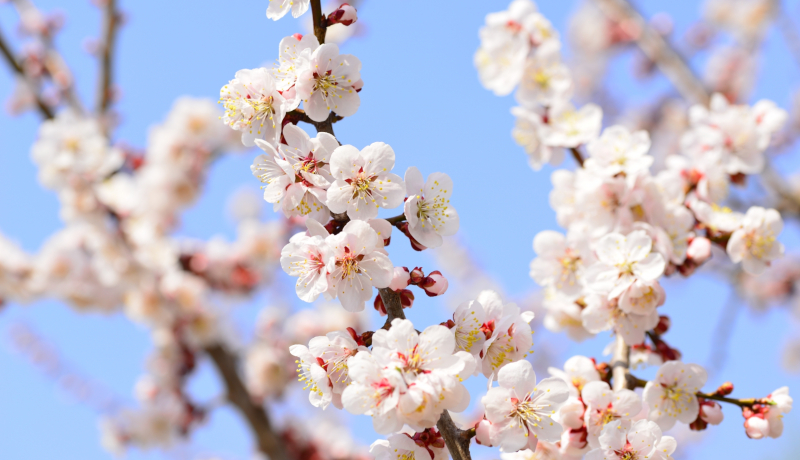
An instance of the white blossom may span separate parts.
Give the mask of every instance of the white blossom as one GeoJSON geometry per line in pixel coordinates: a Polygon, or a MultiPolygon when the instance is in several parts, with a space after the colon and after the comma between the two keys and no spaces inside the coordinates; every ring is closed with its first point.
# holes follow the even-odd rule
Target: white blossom
{"type": "Polygon", "coordinates": [[[773,209],[766,209],[759,207],[750,207],[742,220],[741,227],[732,233],[726,248],[729,257],[735,263],[741,262],[744,270],[753,275],[760,275],[772,261],[782,257],[785,247],[776,239],[783,229],[783,222],[779,213],[773,209]]]}
{"type": "Polygon", "coordinates": [[[305,13],[309,8],[310,0],[269,0],[269,5],[266,11],[267,18],[274,20],[278,20],[287,14],[291,10],[292,15],[295,19],[305,13]]]}
{"type": "Polygon", "coordinates": [[[607,424],[616,420],[630,420],[639,415],[642,409],[642,402],[640,396],[628,389],[612,391],[607,382],[595,381],[586,384],[583,389],[581,395],[586,407],[584,419],[588,434],[588,443],[595,448],[600,447],[598,438],[607,424]]]}
{"type": "Polygon", "coordinates": [[[401,204],[405,196],[405,184],[399,176],[390,172],[395,165],[395,155],[393,149],[387,144],[377,142],[366,147],[361,151],[350,145],[341,146],[334,150],[331,156],[330,170],[335,180],[328,190],[328,206],[333,213],[346,213],[352,219],[367,220],[377,216],[379,208],[395,208],[401,204]]]}
{"type": "Polygon", "coordinates": [[[327,119],[331,111],[345,117],[354,115],[360,106],[360,99],[358,92],[363,84],[360,77],[361,61],[353,55],[345,54],[340,55],[338,46],[334,44],[322,44],[311,54],[308,66],[297,76],[296,91],[297,97],[303,101],[306,113],[314,121],[321,122],[327,119]]]}
{"type": "Polygon", "coordinates": [[[639,420],[635,422],[624,420],[615,420],[605,425],[599,438],[600,447],[591,451],[585,456],[585,460],[672,460],[671,455],[677,447],[675,439],[669,436],[662,436],[662,431],[657,424],[647,420],[639,420]]]}
{"type": "Polygon", "coordinates": [[[585,168],[603,175],[612,176],[621,173],[632,175],[647,171],[653,162],[653,157],[647,155],[650,148],[650,139],[647,131],[638,131],[631,133],[624,126],[616,125],[605,129],[600,137],[588,143],[586,149],[589,156],[584,163],[585,168]]]}
{"type": "Polygon", "coordinates": [[[220,90],[220,101],[226,110],[222,119],[225,124],[238,131],[242,131],[242,141],[245,146],[254,146],[256,139],[262,139],[272,146],[276,146],[280,138],[282,122],[287,111],[291,110],[282,94],[278,90],[275,79],[268,69],[264,68],[244,69],[237,72],[232,80],[220,90]]]}
{"type": "Polygon", "coordinates": [[[707,381],[707,372],[697,364],[687,364],[677,361],[668,361],[659,368],[655,379],[647,383],[644,390],[643,397],[649,408],[648,418],[656,423],[664,430],[672,428],[677,421],[687,424],[692,423],[697,417],[699,413],[699,405],[696,394],[707,381]]]}
{"type": "Polygon", "coordinates": [[[409,233],[420,243],[429,248],[435,248],[441,246],[443,241],[442,236],[451,236],[457,232],[459,225],[459,218],[457,212],[450,204],[453,185],[452,179],[445,173],[432,173],[423,184],[422,175],[416,167],[410,167],[405,173],[405,185],[407,193],[412,194],[405,200],[404,211],[408,224],[409,233]]]}

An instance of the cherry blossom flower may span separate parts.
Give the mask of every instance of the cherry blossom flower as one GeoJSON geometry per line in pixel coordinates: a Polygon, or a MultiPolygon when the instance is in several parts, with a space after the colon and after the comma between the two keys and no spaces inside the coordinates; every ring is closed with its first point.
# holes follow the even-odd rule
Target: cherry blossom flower
{"type": "Polygon", "coordinates": [[[314,121],[321,122],[327,119],[331,111],[345,117],[354,115],[360,106],[360,99],[358,92],[363,84],[360,77],[361,63],[359,59],[352,55],[346,54],[340,55],[338,45],[328,43],[320,46],[311,54],[308,65],[302,72],[298,74],[296,86],[297,97],[303,101],[306,113],[314,121]]]}
{"type": "Polygon", "coordinates": [[[266,17],[276,21],[286,15],[291,10],[292,15],[295,19],[305,13],[309,8],[310,0],[269,0],[269,5],[266,11],[266,17]]]}
{"type": "Polygon", "coordinates": [[[539,104],[548,105],[558,100],[566,98],[569,94],[572,84],[571,78],[568,68],[561,62],[560,51],[560,43],[556,40],[548,40],[536,49],[534,56],[527,60],[521,79],[519,88],[516,94],[516,100],[525,107],[535,107],[539,104]]]}
{"type": "Polygon", "coordinates": [[[545,288],[543,305],[546,310],[546,314],[543,321],[545,328],[555,333],[565,331],[570,338],[577,341],[581,341],[594,335],[586,330],[583,325],[582,314],[583,307],[577,303],[578,298],[574,296],[568,296],[552,288],[545,288]]]}
{"type": "Polygon", "coordinates": [[[632,391],[627,389],[612,391],[608,383],[600,381],[586,383],[581,393],[582,399],[586,405],[585,421],[588,432],[588,442],[594,448],[600,447],[598,439],[606,425],[610,422],[617,420],[630,420],[639,415],[642,409],[642,402],[640,397],[632,391]]]}
{"type": "Polygon", "coordinates": [[[437,447],[429,447],[417,444],[410,436],[404,433],[390,435],[387,440],[376,440],[370,447],[370,454],[377,460],[399,460],[403,459],[426,460],[445,460],[448,456],[444,447],[444,440],[440,438],[441,446],[437,447]]]}
{"type": "Polygon", "coordinates": [[[572,104],[566,101],[559,101],[548,109],[548,121],[543,138],[546,145],[553,147],[563,147],[568,148],[577,147],[594,139],[598,136],[601,128],[602,110],[594,104],[587,104],[577,111],[572,104]]]}
{"type": "Polygon", "coordinates": [[[583,356],[577,355],[568,359],[564,365],[564,370],[552,367],[548,369],[549,374],[560,379],[569,384],[570,395],[574,397],[579,397],[584,386],[589,383],[599,381],[600,377],[593,360],[583,356]]]}
{"type": "Polygon", "coordinates": [[[529,446],[534,449],[536,441],[540,439],[549,442],[557,442],[561,437],[562,427],[551,418],[567,399],[569,394],[567,386],[560,378],[547,378],[537,383],[535,374],[530,363],[526,361],[518,361],[507,365],[498,371],[498,387],[492,387],[482,400],[485,410],[485,417],[491,425],[488,430],[492,445],[499,446],[502,452],[514,452],[529,446]]]}
{"type": "Polygon", "coordinates": [[[348,363],[351,384],[346,387],[342,395],[343,406],[351,413],[372,415],[375,430],[380,433],[397,432],[404,423],[416,430],[432,427],[437,421],[443,410],[463,411],[469,403],[469,394],[460,381],[460,375],[470,375],[474,369],[475,361],[469,353],[455,350],[455,337],[447,327],[437,325],[431,326],[418,334],[409,320],[394,319],[388,331],[381,329],[373,334],[373,349],[371,354],[362,350],[348,363]]]}
{"type": "Polygon", "coordinates": [[[319,42],[313,33],[304,36],[299,34],[288,36],[282,39],[279,45],[279,52],[278,65],[270,70],[276,80],[278,88],[282,93],[287,102],[287,110],[294,110],[299,106],[301,99],[297,97],[295,85],[299,74],[306,70],[310,63],[311,55],[319,46],[319,42]]]}
{"type": "Polygon", "coordinates": [[[599,240],[595,248],[597,257],[599,262],[588,269],[591,273],[587,275],[588,283],[590,287],[599,291],[607,291],[609,299],[617,297],[632,286],[637,281],[646,283],[657,280],[663,273],[666,265],[661,254],[651,252],[652,246],[652,239],[644,231],[634,231],[626,236],[616,233],[609,234],[599,240]]]}
{"type": "Polygon", "coordinates": [[[586,456],[585,460],[670,460],[672,454],[677,446],[675,439],[669,436],[662,436],[662,429],[652,421],[644,420],[633,422],[625,420],[615,420],[605,425],[599,438],[600,447],[589,452],[586,456]]]}
{"type": "Polygon", "coordinates": [[[582,272],[587,258],[587,251],[580,247],[578,243],[574,238],[570,239],[559,233],[554,231],[545,230],[537,234],[532,244],[537,256],[530,264],[530,276],[540,285],[544,287],[551,287],[560,291],[569,296],[579,294],[584,288],[582,272]]]}
{"type": "Polygon", "coordinates": [[[647,171],[653,162],[653,157],[646,155],[650,148],[650,139],[647,131],[638,131],[631,133],[624,126],[616,125],[605,129],[600,137],[587,143],[587,152],[589,156],[584,163],[585,168],[607,176],[613,176],[620,173],[632,175],[647,171]]]}
{"type": "Polygon", "coordinates": [[[483,306],[477,300],[465,302],[459,305],[453,315],[455,340],[457,349],[472,354],[477,359],[479,359],[486,341],[486,336],[482,330],[485,323],[485,311],[483,306]]]}
{"type": "Polygon", "coordinates": [[[308,236],[304,233],[299,233],[294,236],[281,252],[280,265],[287,274],[298,277],[295,288],[298,296],[302,301],[313,302],[321,294],[329,290],[328,264],[334,253],[322,236],[308,236]]]}
{"type": "Polygon", "coordinates": [[[558,445],[540,440],[539,441],[536,446],[535,451],[530,449],[526,449],[515,452],[501,453],[500,456],[501,460],[578,460],[579,458],[561,452],[558,445]]]}
{"type": "Polygon", "coordinates": [[[452,193],[453,183],[448,174],[438,173],[432,173],[424,184],[419,170],[415,167],[410,167],[405,173],[405,184],[407,193],[414,193],[406,199],[404,206],[404,213],[408,222],[408,230],[417,241],[428,248],[435,248],[442,245],[442,236],[451,236],[457,232],[459,225],[459,218],[457,212],[450,204],[450,197],[452,193]]]}
{"type": "Polygon", "coordinates": [[[637,345],[644,342],[646,331],[650,330],[658,324],[659,316],[655,309],[648,315],[640,315],[633,313],[627,313],[619,308],[617,299],[608,299],[606,295],[593,294],[585,297],[586,308],[582,310],[581,314],[583,325],[587,331],[595,334],[603,331],[612,329],[624,339],[628,345],[637,345]]]}
{"type": "Polygon", "coordinates": [[[395,208],[401,204],[405,195],[405,184],[399,176],[390,172],[395,165],[395,155],[393,149],[386,144],[378,142],[367,146],[361,151],[350,145],[341,146],[335,150],[331,156],[331,172],[335,180],[328,190],[328,206],[333,213],[346,213],[352,219],[366,220],[376,217],[379,208],[395,208]]]}
{"type": "Polygon", "coordinates": [[[677,361],[668,361],[659,368],[655,380],[647,382],[642,397],[649,407],[649,419],[655,422],[664,430],[672,428],[677,421],[688,424],[693,422],[699,414],[699,404],[696,394],[707,381],[707,372],[697,364],[687,364],[677,361]]]}
{"type": "Polygon", "coordinates": [[[768,147],[772,135],[782,127],[788,114],[770,101],[763,100],[758,102],[751,108],[744,105],[730,105],[724,96],[718,93],[712,96],[710,103],[710,110],[701,105],[694,105],[690,111],[691,130],[686,133],[681,140],[683,150],[689,157],[709,157],[721,164],[728,174],[757,174],[764,168],[764,150],[768,147]]]}
{"type": "Polygon", "coordinates": [[[116,149],[112,149],[97,120],[80,116],[69,110],[61,111],[53,120],[45,120],[40,126],[37,140],[31,148],[31,157],[39,168],[39,180],[43,186],[55,190],[61,190],[78,181],[91,183],[102,179],[121,166],[123,159],[121,152],[116,149]]]}
{"type": "Polygon", "coordinates": [[[652,281],[647,283],[637,280],[625,291],[621,295],[619,299],[619,309],[626,313],[642,315],[643,316],[650,315],[655,309],[663,304],[665,300],[665,294],[664,290],[657,281],[652,281]]]}
{"type": "MultiPolygon", "coordinates": [[[[484,375],[489,377],[507,364],[525,358],[532,347],[532,333],[529,323],[533,318],[533,312],[520,312],[519,307],[512,303],[504,303],[499,294],[493,291],[486,290],[479,294],[476,303],[484,309],[484,321],[480,328],[486,338],[479,356],[481,360],[481,368],[484,375]]],[[[463,329],[458,328],[457,333],[467,334],[472,333],[472,324],[467,323],[463,329]]]]}
{"type": "Polygon", "coordinates": [[[327,282],[329,287],[327,294],[333,297],[338,297],[344,308],[349,311],[363,311],[366,302],[372,298],[372,287],[385,288],[391,283],[393,275],[393,265],[387,256],[381,252],[382,248],[381,242],[377,234],[367,222],[361,221],[350,221],[339,234],[325,237],[325,244],[330,248],[332,255],[327,262],[328,277],[327,282]]]}
{"type": "Polygon", "coordinates": [[[760,439],[766,437],[777,438],[781,436],[783,432],[783,416],[791,411],[793,402],[793,398],[789,395],[789,391],[788,387],[781,387],[773,392],[765,398],[770,404],[766,405],[759,405],[754,407],[755,412],[747,408],[742,412],[746,419],[744,426],[746,431],[747,436],[753,439],[760,439]]]}
{"type": "Polygon", "coordinates": [[[262,139],[272,146],[276,146],[280,138],[282,122],[287,110],[287,102],[283,96],[278,90],[275,78],[265,67],[256,69],[244,69],[237,72],[232,80],[220,90],[220,101],[226,109],[222,121],[235,130],[242,132],[242,141],[244,145],[249,147],[254,145],[257,138],[262,139]]]}
{"type": "Polygon", "coordinates": [[[755,275],[761,274],[772,261],[781,257],[784,251],[784,245],[776,240],[783,227],[783,222],[779,213],[773,209],[766,209],[759,207],[751,207],[742,220],[741,227],[733,232],[727,245],[726,250],[731,260],[735,263],[742,262],[742,268],[748,273],[755,275]]]}
{"type": "Polygon", "coordinates": [[[553,148],[543,143],[543,137],[545,134],[545,126],[542,114],[524,107],[512,107],[511,112],[516,118],[515,126],[512,132],[512,136],[516,143],[523,147],[528,156],[528,163],[534,171],[540,170],[544,164],[548,164],[555,165],[560,164],[563,159],[563,149],[557,148],[553,148]]]}

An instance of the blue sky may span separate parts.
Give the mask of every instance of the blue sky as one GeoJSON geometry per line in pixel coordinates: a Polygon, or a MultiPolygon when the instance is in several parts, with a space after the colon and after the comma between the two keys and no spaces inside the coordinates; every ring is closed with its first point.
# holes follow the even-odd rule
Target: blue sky
{"type": "MultiPolygon", "coordinates": [[[[484,269],[500,280],[509,293],[521,295],[535,288],[528,276],[532,237],[540,230],[558,228],[548,202],[550,168],[532,172],[522,151],[511,139],[513,97],[498,98],[481,87],[471,61],[485,13],[506,8],[506,0],[470,2],[406,2],[370,0],[359,11],[366,34],[347,43],[343,50],[361,58],[365,85],[358,114],[334,126],[339,140],[361,148],[377,140],[391,144],[397,155],[397,173],[416,165],[425,175],[438,170],[452,175],[455,186],[452,200],[462,219],[458,237],[472,250],[484,269]]],[[[150,347],[147,331],[130,323],[121,315],[78,314],[58,302],[44,301],[27,306],[9,305],[0,314],[0,441],[4,458],[86,460],[109,458],[99,445],[96,410],[70,396],[8,346],[9,327],[23,321],[41,334],[73,368],[127,402],[150,347]]],[[[144,147],[148,127],[162,120],[177,96],[187,95],[217,98],[219,88],[239,69],[256,67],[276,59],[280,38],[305,29],[300,22],[287,17],[275,23],[265,18],[266,0],[169,2],[122,1],[130,19],[120,36],[117,67],[122,123],[115,138],[144,147]]],[[[0,135],[5,147],[0,159],[0,230],[32,252],[60,225],[56,196],[40,187],[28,152],[36,132],[38,114],[30,113],[18,118],[0,114],[0,135]]],[[[784,384],[800,388],[798,376],[786,375],[780,368],[780,346],[798,329],[785,310],[756,314],[745,311],[735,319],[728,362],[707,388],[732,379],[740,397],[761,396],[784,384]]],[[[666,283],[667,302],[662,310],[674,318],[669,342],[682,350],[686,361],[707,364],[712,354],[712,336],[730,289],[717,279],[701,275],[690,280],[672,279],[666,283]]],[[[248,169],[253,151],[220,159],[213,167],[204,198],[185,214],[181,235],[204,238],[219,234],[233,237],[235,228],[223,209],[231,193],[243,186],[258,190],[248,169]]],[[[790,458],[800,420],[799,410],[786,418],[786,435],[779,440],[751,441],[744,436],[741,418],[733,407],[725,409],[726,423],[707,432],[702,445],[679,446],[676,458],[790,458]]],[[[98,36],[100,15],[88,0],[41,0],[36,3],[45,9],[59,8],[67,12],[67,24],[57,43],[76,75],[79,93],[87,103],[94,94],[95,60],[81,49],[85,38],[98,36]]],[[[246,459],[250,450],[250,437],[237,414],[225,408],[214,412],[208,424],[196,432],[193,444],[169,454],[130,452],[129,459],[192,458],[213,453],[225,459],[246,459]]],[[[774,30],[766,41],[759,82],[752,100],[767,96],[786,108],[800,72],[774,30]]],[[[670,88],[661,76],[643,83],[630,76],[631,52],[619,57],[607,80],[613,96],[631,104],[670,88]]],[[[600,357],[608,335],[578,345],[537,330],[537,343],[556,343],[561,354],[554,366],[576,353],[600,357]]],[[[699,15],[695,2],[646,1],[646,14],[664,11],[672,14],[680,33],[699,15]]],[[[446,318],[438,302],[420,297],[408,316],[418,324],[432,324],[446,318]]],[[[394,264],[436,268],[429,256],[409,251],[400,235],[391,249],[394,264]]],[[[550,1],[538,5],[563,35],[575,2],[550,1]]],[[[213,397],[219,391],[214,371],[203,365],[191,384],[191,391],[201,399],[213,397]]],[[[239,308],[240,330],[250,333],[256,312],[272,300],[262,296],[239,308]]],[[[368,445],[376,438],[367,419],[354,419],[355,436],[368,445]]],[[[13,36],[15,17],[8,5],[1,5],[0,20],[6,37],[13,36]]],[[[13,88],[8,71],[0,71],[0,93],[4,98],[13,88]]],[[[798,247],[797,225],[789,225],[783,239],[789,247],[798,247]]],[[[309,414],[313,408],[304,403],[290,411],[309,414]]],[[[785,159],[781,165],[797,167],[797,160],[785,159]]],[[[789,11],[798,18],[796,3],[789,11]]]]}

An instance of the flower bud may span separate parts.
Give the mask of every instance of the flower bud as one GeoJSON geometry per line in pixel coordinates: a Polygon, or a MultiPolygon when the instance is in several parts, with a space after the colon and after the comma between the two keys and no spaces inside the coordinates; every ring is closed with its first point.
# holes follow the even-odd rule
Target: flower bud
{"type": "Polygon", "coordinates": [[[413,284],[417,285],[424,281],[425,277],[424,273],[421,268],[422,267],[415,267],[410,273],[410,283],[413,284]]]}
{"type": "Polygon", "coordinates": [[[339,8],[328,15],[327,21],[329,26],[335,24],[341,24],[345,26],[349,26],[357,21],[357,10],[352,6],[344,2],[339,8]]]}
{"type": "Polygon", "coordinates": [[[404,309],[407,308],[411,308],[415,299],[413,292],[407,289],[404,289],[399,292],[401,299],[401,305],[404,309]]]}
{"type": "Polygon", "coordinates": [[[403,222],[396,227],[400,230],[408,238],[412,248],[416,251],[422,251],[428,248],[417,241],[417,240],[412,237],[408,229],[408,222],[403,222]]]}
{"type": "Polygon", "coordinates": [[[428,277],[426,277],[420,285],[425,291],[428,296],[432,297],[441,295],[445,293],[449,284],[446,278],[437,270],[430,273],[428,277]]]}
{"type": "Polygon", "coordinates": [[[489,447],[492,447],[490,432],[492,424],[487,420],[483,418],[476,426],[476,442],[481,445],[489,447]]]}
{"type": "Polygon", "coordinates": [[[398,291],[405,288],[409,285],[410,281],[410,276],[409,271],[407,267],[394,267],[393,277],[391,282],[388,287],[394,291],[398,291]]]}
{"type": "Polygon", "coordinates": [[[704,237],[696,237],[691,242],[687,250],[687,257],[695,263],[699,265],[707,261],[711,256],[711,244],[710,240],[704,237]]]}
{"type": "Polygon", "coordinates": [[[721,406],[717,403],[712,401],[704,401],[702,405],[701,405],[699,417],[700,418],[707,423],[713,425],[718,425],[722,422],[724,417],[721,406]]]}
{"type": "Polygon", "coordinates": [[[726,382],[721,385],[718,388],[715,393],[716,394],[721,396],[725,396],[729,395],[733,392],[734,388],[734,385],[730,382],[726,382]]]}
{"type": "Polygon", "coordinates": [[[760,439],[766,437],[769,432],[769,422],[763,418],[763,414],[756,414],[746,419],[744,424],[746,435],[752,439],[760,439]]]}
{"type": "Polygon", "coordinates": [[[669,329],[671,325],[671,321],[669,317],[665,315],[660,315],[658,323],[654,329],[654,333],[661,335],[665,334],[669,329]]]}
{"type": "Polygon", "coordinates": [[[386,316],[387,314],[386,308],[380,295],[381,294],[377,294],[374,301],[374,308],[380,315],[381,316],[386,316]]]}

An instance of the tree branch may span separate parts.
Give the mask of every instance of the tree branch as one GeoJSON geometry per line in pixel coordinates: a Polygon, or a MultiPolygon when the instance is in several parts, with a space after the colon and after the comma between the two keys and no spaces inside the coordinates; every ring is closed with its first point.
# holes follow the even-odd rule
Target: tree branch
{"type": "Polygon", "coordinates": [[[326,32],[327,28],[327,22],[322,12],[320,0],[311,0],[311,6],[313,22],[314,33],[320,44],[325,43],[326,32]]]}
{"type": "Polygon", "coordinates": [[[631,386],[628,381],[629,375],[629,347],[625,342],[621,335],[617,333],[611,365],[612,369],[613,389],[617,391],[628,388],[631,386]]]}
{"type": "Polygon", "coordinates": [[[638,31],[636,42],[639,47],[650,60],[654,62],[661,72],[670,80],[681,95],[688,100],[695,103],[707,104],[710,98],[707,90],[701,81],[694,73],[682,56],[668,43],[664,37],[654,30],[628,0],[594,0],[599,9],[611,20],[620,23],[633,23],[638,31]]]}
{"type": "Polygon", "coordinates": [[[283,444],[278,434],[274,432],[267,414],[262,406],[254,403],[239,376],[237,358],[221,345],[211,345],[204,350],[210,356],[225,383],[227,394],[227,398],[242,414],[247,420],[257,441],[259,451],[268,456],[269,460],[289,460],[283,444]]]}
{"type": "Polygon", "coordinates": [[[96,113],[99,115],[105,114],[111,103],[111,87],[113,79],[113,61],[117,28],[119,20],[119,13],[117,9],[117,0],[105,0],[105,5],[103,13],[103,37],[100,50],[100,61],[97,94],[96,95],[96,113]]]}
{"type": "Polygon", "coordinates": [[[52,108],[45,103],[37,93],[35,86],[25,73],[23,68],[11,50],[0,29],[0,52],[8,64],[21,80],[26,84],[33,95],[38,109],[45,119],[50,119],[54,118],[54,114],[52,108]]]}
{"type": "Polygon", "coordinates": [[[471,460],[470,447],[471,437],[475,434],[474,430],[460,430],[452,420],[447,410],[445,410],[436,424],[437,428],[444,439],[447,447],[453,459],[460,460],[471,460]]]}
{"type": "Polygon", "coordinates": [[[576,147],[573,147],[569,149],[573,157],[580,167],[583,167],[584,162],[584,158],[580,152],[576,147]]]}

